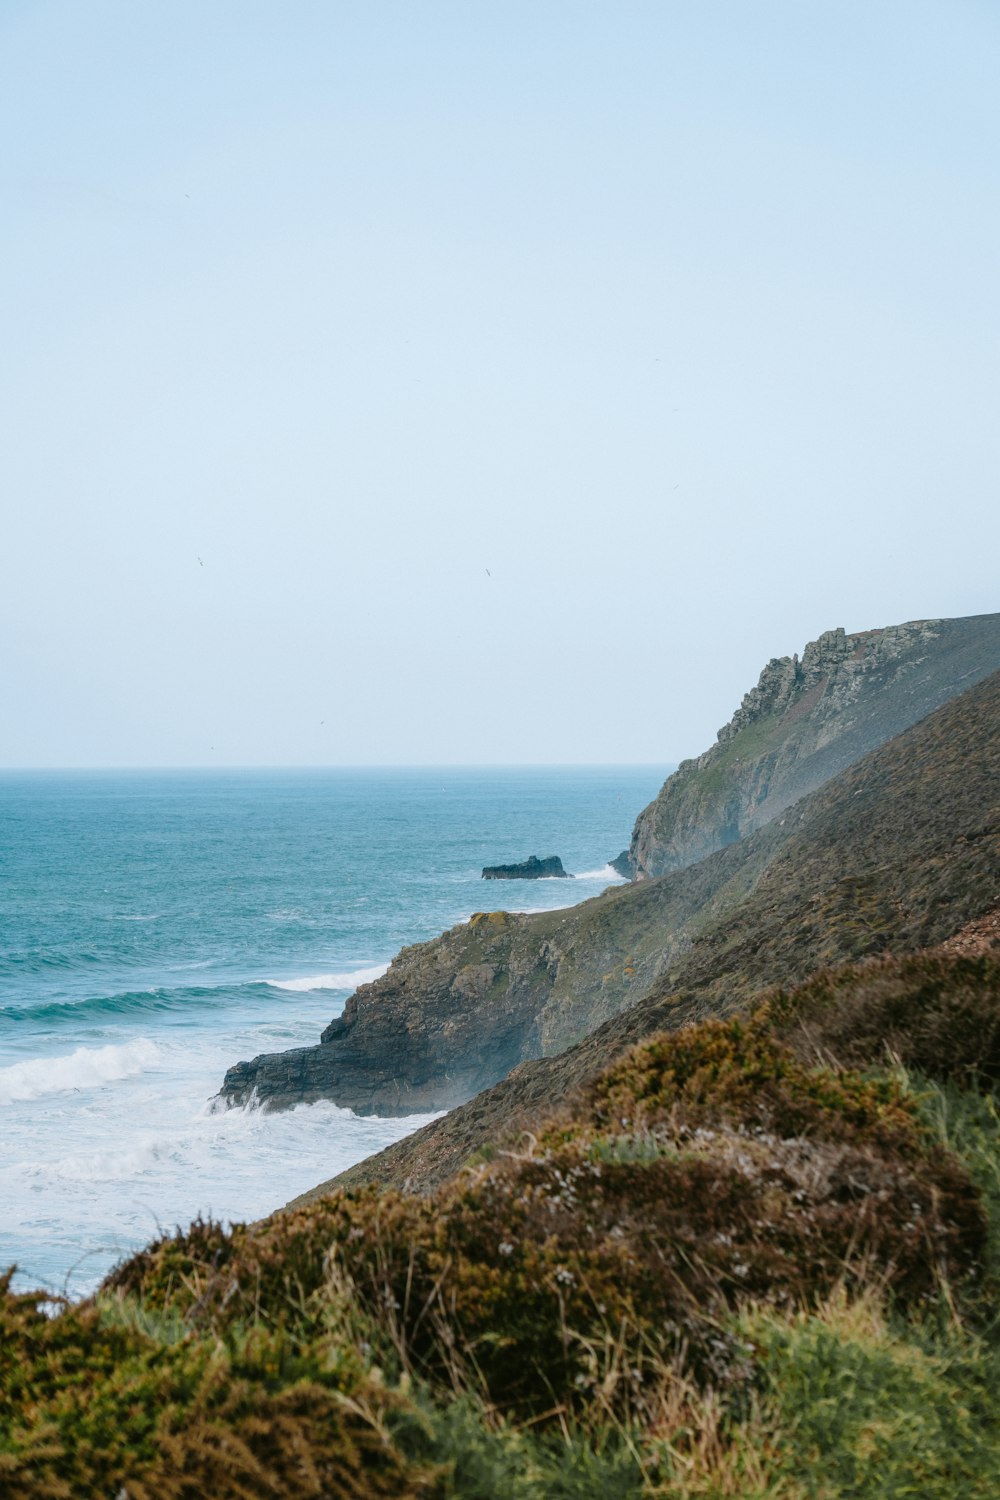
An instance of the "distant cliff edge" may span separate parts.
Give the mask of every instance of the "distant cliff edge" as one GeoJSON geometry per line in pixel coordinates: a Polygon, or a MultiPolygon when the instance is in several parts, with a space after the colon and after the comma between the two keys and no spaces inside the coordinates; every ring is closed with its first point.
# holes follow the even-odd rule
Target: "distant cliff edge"
{"type": "Polygon", "coordinates": [[[842,770],[1000,667],[1000,614],[953,619],[924,620],[847,635],[843,629],[829,630],[805,646],[803,654],[771,659],[731,720],[718,732],[717,743],[695,759],[683,762],[636,822],[629,850],[614,862],[620,874],[643,880],[691,865],[767,823],[842,770]]]}

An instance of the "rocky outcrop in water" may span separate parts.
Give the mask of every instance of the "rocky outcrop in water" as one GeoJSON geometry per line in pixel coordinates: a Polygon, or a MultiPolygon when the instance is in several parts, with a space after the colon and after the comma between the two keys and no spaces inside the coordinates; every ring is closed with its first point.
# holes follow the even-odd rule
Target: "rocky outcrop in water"
{"type": "Polygon", "coordinates": [[[554,856],[541,859],[533,855],[523,862],[482,868],[482,878],[494,880],[556,878],[575,878],[565,870],[560,857],[554,856]]]}
{"type": "Polygon", "coordinates": [[[839,772],[1000,667],[1000,614],[945,620],[926,620],[848,635],[841,629],[827,631],[797,655],[772,659],[729,723],[719,730],[716,744],[697,758],[683,762],[637,820],[628,853],[614,863],[618,872],[642,880],[690,865],[763,826],[839,772]]]}

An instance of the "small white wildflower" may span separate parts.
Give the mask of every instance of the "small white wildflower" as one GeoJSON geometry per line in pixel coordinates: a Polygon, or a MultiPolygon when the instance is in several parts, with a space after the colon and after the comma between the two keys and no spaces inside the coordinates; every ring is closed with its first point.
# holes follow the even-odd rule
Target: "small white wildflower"
{"type": "Polygon", "coordinates": [[[498,1248],[501,1255],[508,1256],[512,1255],[515,1247],[513,1243],[509,1241],[501,1241],[498,1248]]]}

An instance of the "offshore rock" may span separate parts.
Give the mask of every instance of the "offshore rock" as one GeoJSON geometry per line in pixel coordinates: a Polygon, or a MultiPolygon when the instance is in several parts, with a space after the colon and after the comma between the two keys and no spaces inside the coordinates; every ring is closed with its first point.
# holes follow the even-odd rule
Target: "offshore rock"
{"type": "Polygon", "coordinates": [[[771,659],[729,723],[718,731],[717,743],[695,759],[683,762],[636,821],[627,859],[614,862],[618,872],[642,881],[693,864],[770,822],[835,775],[1000,667],[1000,614],[955,619],[925,620],[849,635],[842,629],[829,630],[805,647],[803,655],[771,659]]]}
{"type": "Polygon", "coordinates": [[[574,878],[572,874],[565,871],[560,857],[554,856],[541,859],[533,855],[523,862],[482,868],[482,879],[528,879],[551,878],[574,878]]]}

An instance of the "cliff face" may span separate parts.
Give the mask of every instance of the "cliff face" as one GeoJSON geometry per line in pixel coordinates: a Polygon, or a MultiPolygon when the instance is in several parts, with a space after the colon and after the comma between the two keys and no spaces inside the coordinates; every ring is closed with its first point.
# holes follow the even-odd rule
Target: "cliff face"
{"type": "Polygon", "coordinates": [[[228,1069],[221,1093],[231,1103],[244,1103],[253,1095],[272,1108],[328,1097],[363,1114],[400,1115],[449,1108],[491,1085],[521,1061],[562,1050],[643,993],[682,938],[686,922],[710,894],[695,880],[687,890],[661,890],[660,884],[618,888],[571,909],[537,914],[481,913],[432,941],[402,950],[383,977],[360,988],[348,1001],[343,1014],[323,1031],[319,1046],[262,1056],[228,1069]]]}
{"type": "MultiPolygon", "coordinates": [[[[364,1114],[399,1115],[455,1107],[530,1060],[559,1054],[633,1006],[668,977],[684,973],[712,931],[714,943],[729,944],[727,924],[767,876],[770,864],[796,831],[804,811],[789,806],[817,776],[825,780],[889,736],[900,717],[909,723],[1000,663],[1000,615],[965,621],[924,622],[857,638],[831,631],[797,658],[772,663],[713,749],[672,776],[654,806],[658,810],[641,858],[652,860],[664,827],[689,860],[685,867],[614,890],[567,910],[524,915],[481,913],[435,940],[403,950],[382,978],[359,989],[313,1047],[262,1056],[229,1069],[220,1094],[230,1103],[243,1103],[254,1095],[272,1108],[325,1098],[364,1114]]],[[[844,905],[870,952],[891,921],[867,888],[845,887],[844,905]]]]}
{"type": "Polygon", "coordinates": [[[943,943],[959,952],[996,945],[1000,881],[1000,671],[843,773],[790,814],[705,860],[702,865],[627,889],[651,899],[657,891],[669,896],[698,873],[704,889],[724,893],[743,883],[746,894],[726,907],[709,899],[702,920],[688,927],[688,939],[639,1002],[611,1017],[584,1039],[556,1056],[526,1061],[495,1086],[297,1201],[318,1197],[335,1186],[379,1182],[424,1192],[455,1174],[476,1154],[536,1123],[637,1041],[742,1008],[770,986],[795,984],[824,967],[884,954],[908,954],[943,943]]]}
{"type": "Polygon", "coordinates": [[[696,759],[683,762],[636,821],[625,870],[641,881],[690,865],[761,827],[855,761],[1000,667],[1000,614],[949,620],[925,620],[847,636],[842,629],[828,631],[807,645],[802,655],[772,659],[727,725],[718,732],[717,743],[696,759]]]}
{"type": "Polygon", "coordinates": [[[322,1032],[319,1046],[262,1056],[228,1070],[221,1094],[232,1102],[244,1102],[253,1093],[273,1108],[329,1097],[361,1114],[401,1115],[451,1107],[500,1078],[522,1058],[542,1051],[537,1019],[550,981],[550,953],[532,934],[526,917],[497,912],[479,914],[433,941],[403,949],[382,978],[360,987],[348,1000],[343,1013],[322,1032]]]}

